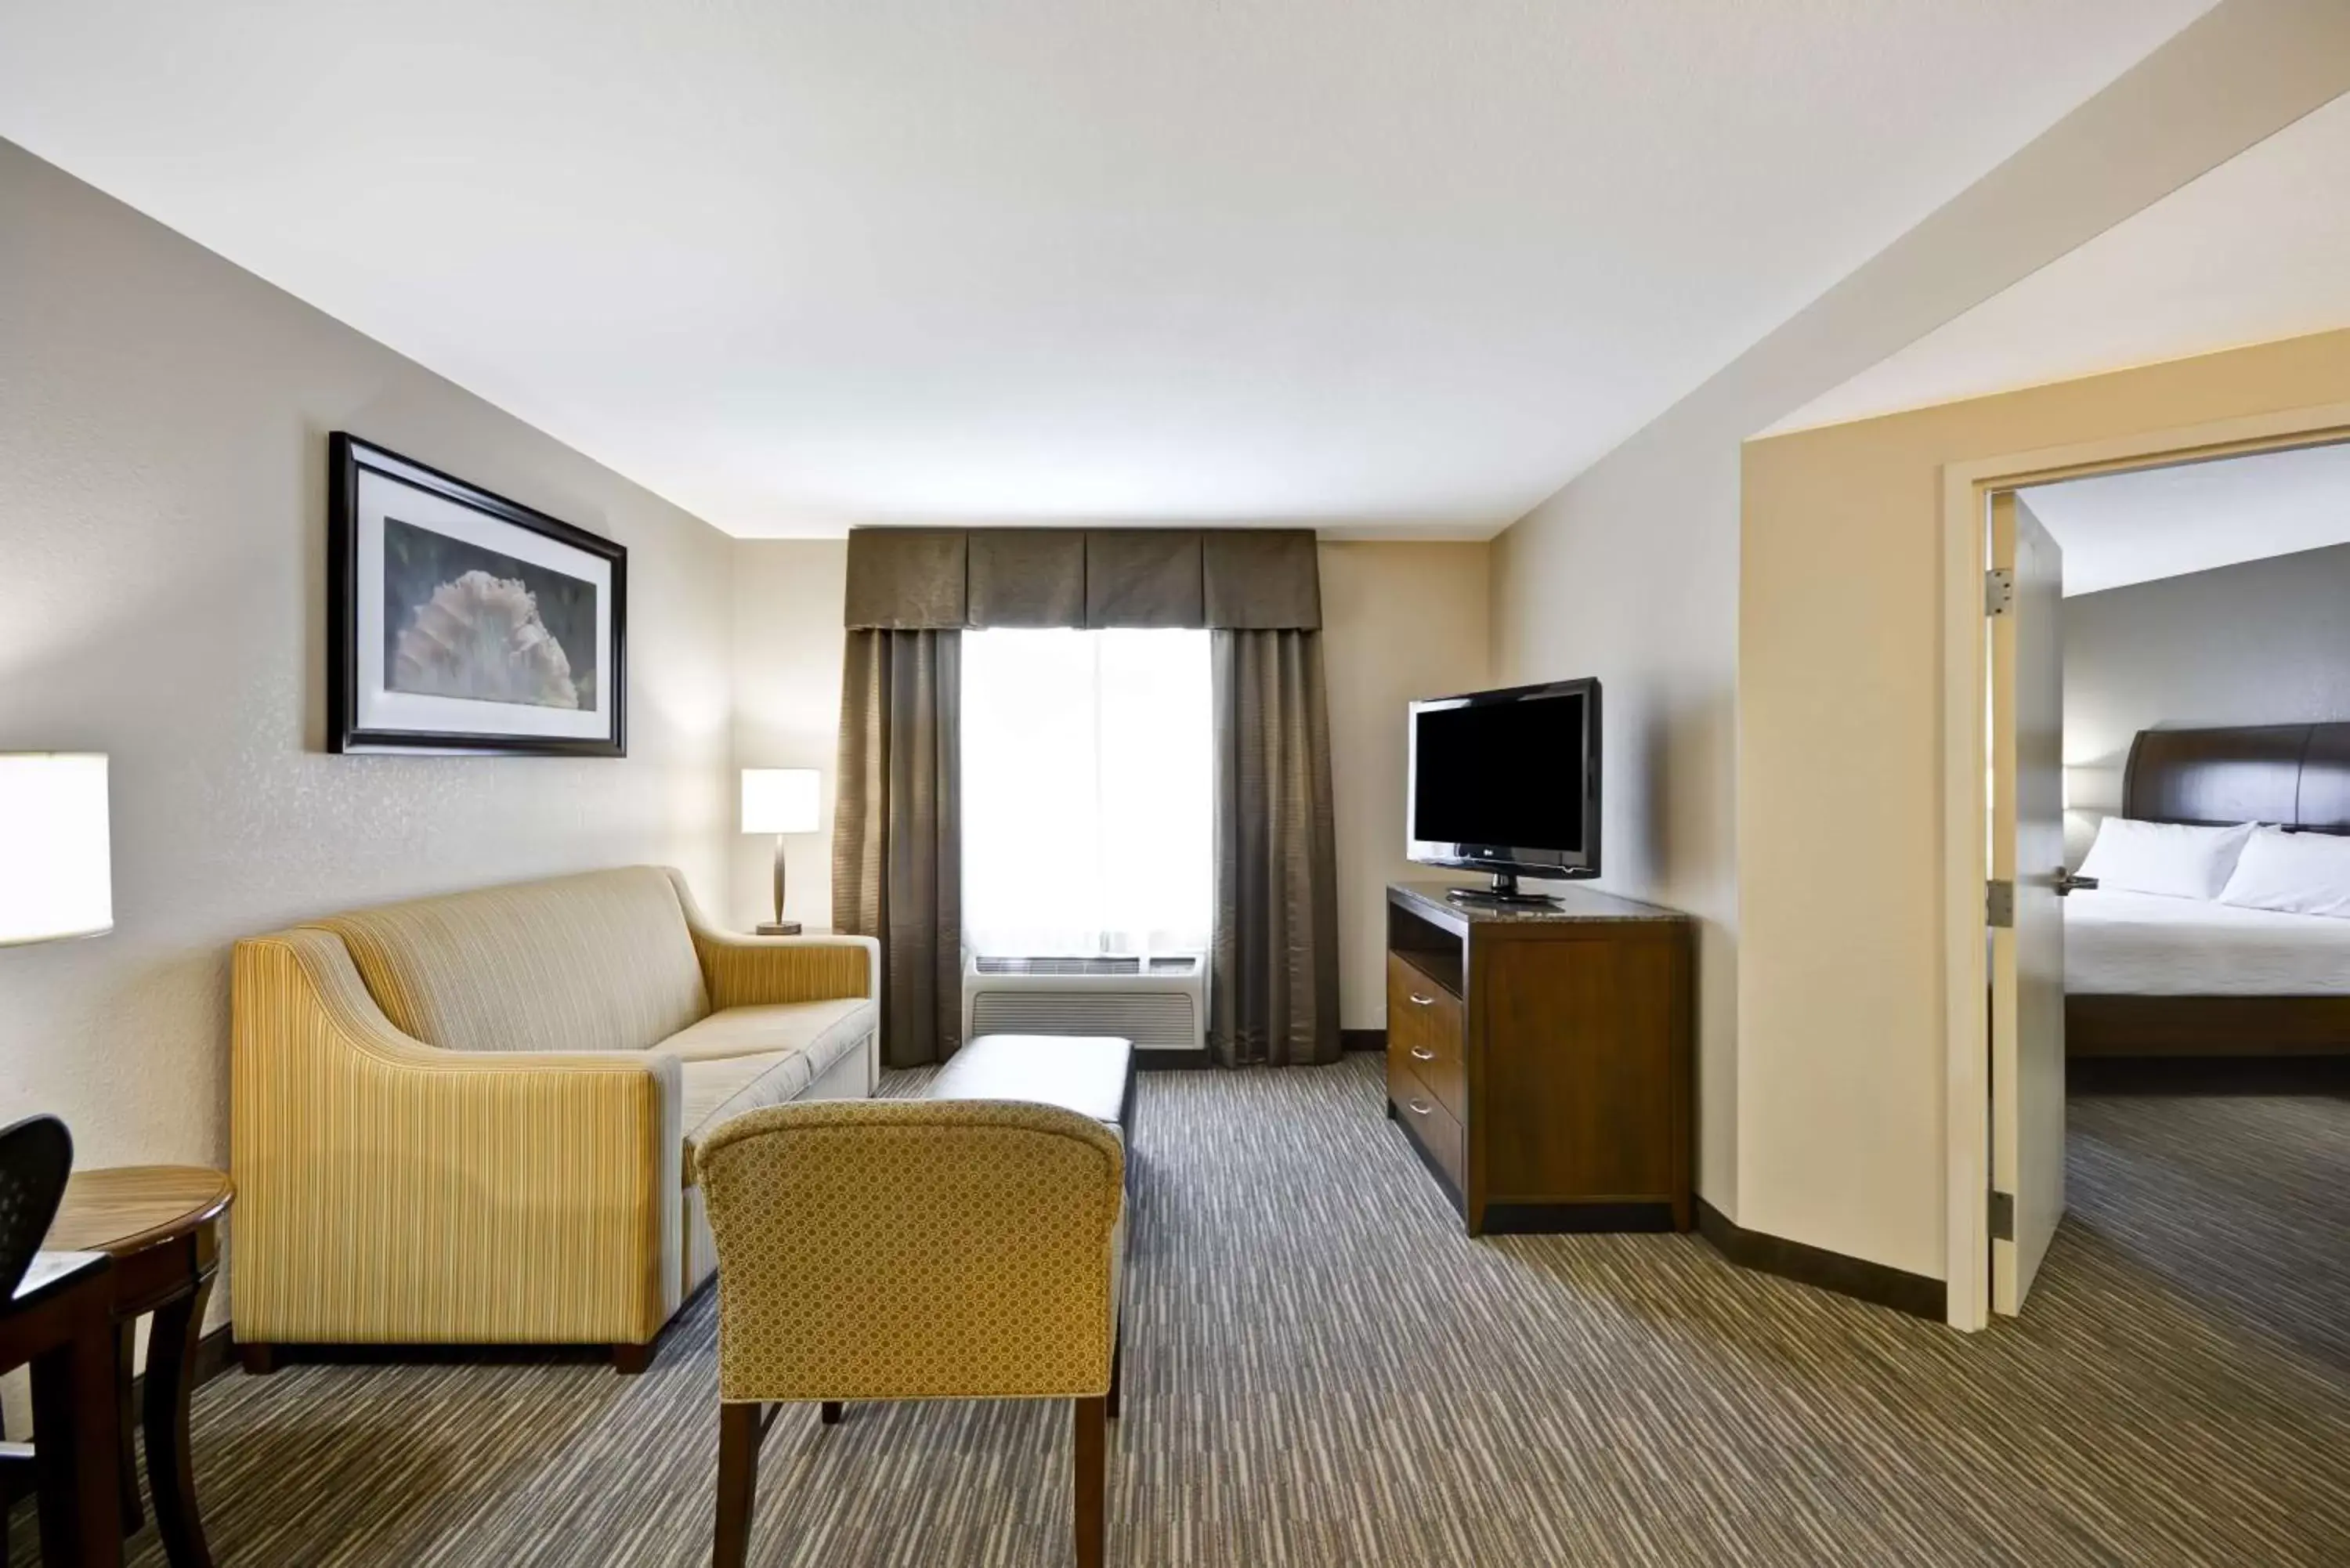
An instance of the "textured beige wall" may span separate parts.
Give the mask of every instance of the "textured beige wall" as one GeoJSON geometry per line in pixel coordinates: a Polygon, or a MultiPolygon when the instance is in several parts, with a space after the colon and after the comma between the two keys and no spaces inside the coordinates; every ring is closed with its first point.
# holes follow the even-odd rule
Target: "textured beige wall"
{"type": "Polygon", "coordinates": [[[117,927],[110,936],[0,951],[0,1121],[44,1109],[68,1120],[83,1163],[226,1161],[228,947],[234,937],[354,904],[630,861],[675,864],[712,900],[724,892],[731,542],[701,522],[210,253],[5,143],[0,143],[0,749],[99,749],[112,753],[117,927]],[[629,754],[624,761],[332,756],[322,752],[326,437],[345,428],[629,545],[629,754]]]}
{"type": "Polygon", "coordinates": [[[1735,877],[1733,727],[1738,425],[1717,412],[1645,433],[1496,540],[1492,561],[1496,629],[1492,674],[1501,685],[1591,676],[1604,683],[1602,889],[1683,909],[1698,917],[1699,1062],[1697,1074],[1699,1191],[1723,1211],[1736,1217],[1735,877]]]}
{"type": "MultiPolygon", "coordinates": [[[[845,540],[741,540],[733,543],[733,761],[736,767],[814,767],[823,772],[821,832],[786,839],[787,914],[811,929],[830,925],[830,833],[837,790],[837,723],[844,644],[842,618],[847,548],[845,540]]],[[[773,837],[736,835],[735,795],[729,794],[730,919],[746,930],[772,916],[773,837]]]]}
{"type": "Polygon", "coordinates": [[[1500,537],[1494,545],[1494,680],[1503,683],[1594,674],[1607,682],[1606,889],[1690,909],[1700,925],[1699,1192],[1734,1221],[1836,1248],[1846,1229],[1837,1209],[1801,1212],[1777,1196],[1780,1150],[1751,1142],[1742,1103],[1737,835],[1740,442],[2350,87],[2350,7],[2228,0],[1795,315],[1500,537]]]}
{"type": "Polygon", "coordinates": [[[1743,1224],[1922,1274],[1942,1276],[1945,1200],[1943,784],[1943,557],[1940,473],[1945,465],[2350,401],[2350,332],[2339,332],[1753,442],[1745,449],[1739,640],[1739,1134],[1748,1159],[1768,1151],[1770,1180],[1747,1185],[1743,1224]]]}
{"type": "Polygon", "coordinates": [[[1488,680],[1489,547],[1483,543],[1324,542],[1319,548],[1337,843],[1342,1027],[1368,1030],[1385,1027],[1385,887],[1391,879],[1444,877],[1441,869],[1414,866],[1405,858],[1406,705],[1410,700],[1481,689],[1488,680]]]}

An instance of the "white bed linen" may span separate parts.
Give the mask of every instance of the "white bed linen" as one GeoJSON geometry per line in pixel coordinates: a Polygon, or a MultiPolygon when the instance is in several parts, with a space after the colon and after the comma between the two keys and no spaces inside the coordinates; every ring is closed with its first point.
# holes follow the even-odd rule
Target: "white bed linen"
{"type": "Polygon", "coordinates": [[[2209,900],[2118,891],[2077,891],[2064,900],[2066,992],[2072,994],[2229,995],[2350,995],[2350,919],[2241,908],[2209,900]]]}

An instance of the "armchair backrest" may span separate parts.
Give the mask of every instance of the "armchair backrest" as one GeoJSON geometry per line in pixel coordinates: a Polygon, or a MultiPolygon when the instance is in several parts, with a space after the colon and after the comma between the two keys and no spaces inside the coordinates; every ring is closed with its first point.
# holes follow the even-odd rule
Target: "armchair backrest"
{"type": "Polygon", "coordinates": [[[806,1101],[754,1112],[723,1124],[700,1142],[696,1161],[720,1259],[720,1395],[729,1400],[1100,1397],[1109,1386],[1114,1324],[1114,1244],[1124,1180],[1124,1148],[1114,1130],[1061,1108],[1007,1101],[806,1101]]]}
{"type": "Polygon", "coordinates": [[[658,867],[636,867],[431,898],[348,913],[309,922],[341,937],[376,1002],[400,1031],[429,1044],[459,1051],[580,1051],[648,1048],[709,1014],[710,1007],[699,959],[671,874],[658,867]]]}

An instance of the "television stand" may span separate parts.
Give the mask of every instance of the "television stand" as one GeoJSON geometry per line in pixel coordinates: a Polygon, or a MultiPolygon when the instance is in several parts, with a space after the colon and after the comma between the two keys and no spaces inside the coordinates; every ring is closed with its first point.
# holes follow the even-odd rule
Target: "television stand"
{"type": "Polygon", "coordinates": [[[1675,911],[1572,887],[1541,908],[1457,904],[1440,884],[1400,884],[1388,888],[1387,1109],[1461,1215],[1466,1232],[1687,1230],[1690,1222],[1695,921],[1675,911]]]}
{"type": "Polygon", "coordinates": [[[1493,873],[1488,888],[1459,888],[1448,889],[1445,895],[1448,900],[1466,906],[1492,906],[1523,908],[1555,907],[1559,901],[1555,895],[1522,891],[1515,873],[1493,873]]]}

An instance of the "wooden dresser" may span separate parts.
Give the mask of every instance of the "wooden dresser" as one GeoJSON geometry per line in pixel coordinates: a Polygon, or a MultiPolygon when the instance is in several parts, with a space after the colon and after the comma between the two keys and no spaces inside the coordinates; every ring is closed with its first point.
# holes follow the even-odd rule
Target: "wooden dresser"
{"type": "Polygon", "coordinates": [[[1694,921],[1674,910],[1570,887],[1555,905],[1510,908],[1450,903],[1444,884],[1404,883],[1388,887],[1388,1109],[1461,1212],[1469,1233],[1690,1228],[1694,921]]]}

